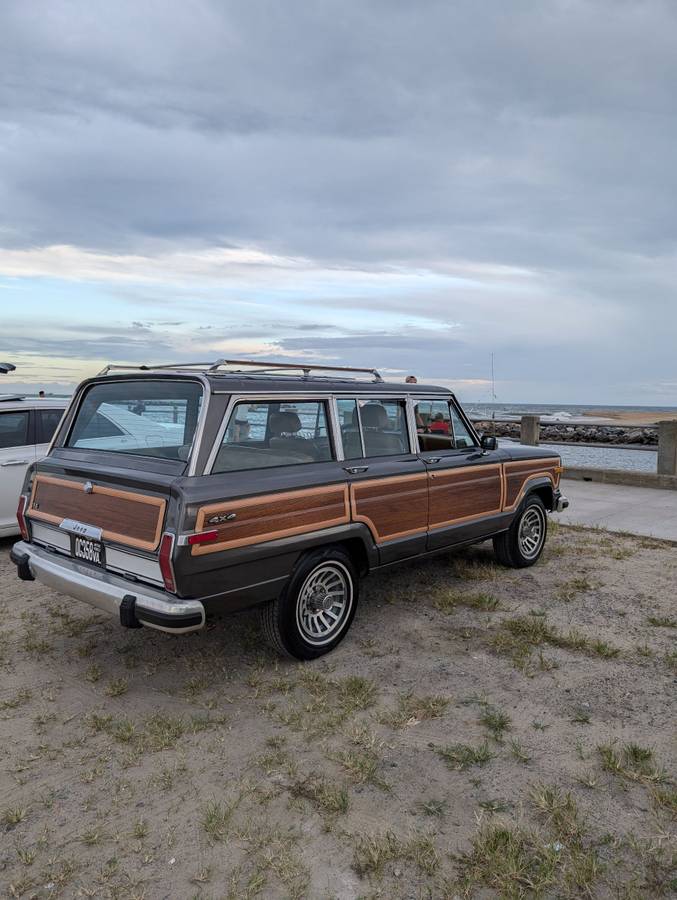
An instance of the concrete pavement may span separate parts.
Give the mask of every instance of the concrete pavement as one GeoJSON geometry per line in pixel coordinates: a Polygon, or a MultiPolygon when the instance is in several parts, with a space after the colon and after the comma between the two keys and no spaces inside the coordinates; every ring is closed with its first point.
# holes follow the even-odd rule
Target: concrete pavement
{"type": "Polygon", "coordinates": [[[561,490],[570,499],[570,507],[554,518],[562,523],[606,528],[612,531],[622,531],[677,542],[677,491],[562,479],[561,490]]]}

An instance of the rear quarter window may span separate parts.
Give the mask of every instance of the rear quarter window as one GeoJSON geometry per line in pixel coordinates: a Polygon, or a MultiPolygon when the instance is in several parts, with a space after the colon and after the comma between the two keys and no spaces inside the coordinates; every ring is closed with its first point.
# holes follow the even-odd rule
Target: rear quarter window
{"type": "Polygon", "coordinates": [[[212,469],[212,473],[247,470],[296,465],[331,460],[333,456],[327,426],[328,419],[326,401],[263,400],[237,403],[230,414],[222,442],[212,469]]]}

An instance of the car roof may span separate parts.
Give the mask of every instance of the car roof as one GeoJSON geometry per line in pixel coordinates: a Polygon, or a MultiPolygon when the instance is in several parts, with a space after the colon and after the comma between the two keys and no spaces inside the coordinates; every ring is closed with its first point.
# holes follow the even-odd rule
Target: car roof
{"type": "Polygon", "coordinates": [[[65,409],[70,402],[70,398],[45,398],[23,397],[16,395],[0,395],[0,412],[12,410],[41,409],[65,409]]]}

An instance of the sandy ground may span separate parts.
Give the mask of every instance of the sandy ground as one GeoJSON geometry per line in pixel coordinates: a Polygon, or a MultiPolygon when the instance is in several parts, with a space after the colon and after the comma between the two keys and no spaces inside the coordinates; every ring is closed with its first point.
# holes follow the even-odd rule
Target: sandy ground
{"type": "Polygon", "coordinates": [[[584,417],[590,417],[600,421],[605,421],[611,424],[615,424],[627,426],[636,425],[654,425],[660,421],[673,421],[677,420],[677,412],[674,410],[655,410],[651,412],[643,411],[645,412],[637,411],[636,412],[612,410],[601,408],[584,412],[584,417]]]}
{"type": "Polygon", "coordinates": [[[19,582],[8,559],[9,541],[0,542],[0,730],[0,895],[13,897],[210,898],[284,897],[301,898],[611,897],[646,898],[675,895],[675,774],[677,553],[673,545],[597,532],[558,528],[540,565],[522,573],[496,568],[487,546],[418,563],[367,579],[353,629],[338,651],[311,665],[280,661],[262,645],[255,614],[221,619],[200,634],[180,638],[144,630],[130,631],[38,585],[19,582]]]}

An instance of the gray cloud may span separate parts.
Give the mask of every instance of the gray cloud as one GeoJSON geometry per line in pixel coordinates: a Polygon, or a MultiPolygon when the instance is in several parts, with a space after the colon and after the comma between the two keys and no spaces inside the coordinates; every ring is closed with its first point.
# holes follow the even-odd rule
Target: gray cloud
{"type": "MultiPolygon", "coordinates": [[[[151,252],[172,247],[253,246],[330,265],[377,271],[392,265],[447,273],[450,259],[522,267],[538,274],[538,290],[481,296],[476,292],[431,295],[419,301],[439,327],[460,320],[456,351],[466,366],[497,347],[522,383],[529,383],[521,353],[562,381],[576,358],[599,386],[627,376],[628,365],[642,368],[636,383],[674,385],[675,365],[658,359],[672,348],[677,330],[677,203],[677,114],[677,6],[669,0],[521,0],[511,3],[328,0],[320,4],[194,2],[189,4],[77,3],[72,0],[6,1],[0,14],[0,245],[19,248],[64,243],[111,252],[151,252]],[[548,309],[554,325],[547,345],[548,309]]],[[[364,360],[365,342],[347,335],[323,345],[327,327],[316,325],[308,308],[305,338],[285,337],[281,349],[317,349],[364,360]]],[[[371,347],[414,366],[415,356],[447,343],[430,335],[419,341],[387,330],[381,342],[371,347]]],[[[356,310],[405,312],[409,298],[386,296],[355,301],[356,310]]],[[[146,345],[126,338],[134,353],[164,352],[166,343],[146,345]]],[[[98,339],[116,353],[114,331],[98,339]]],[[[578,367],[579,390],[587,384],[578,367]]]]}

